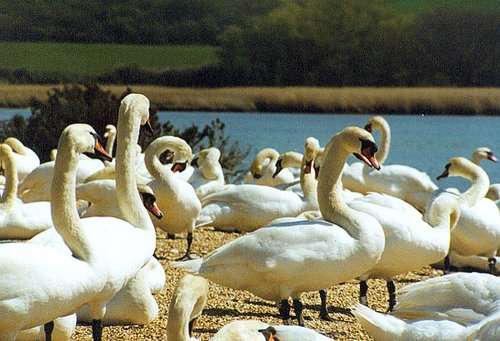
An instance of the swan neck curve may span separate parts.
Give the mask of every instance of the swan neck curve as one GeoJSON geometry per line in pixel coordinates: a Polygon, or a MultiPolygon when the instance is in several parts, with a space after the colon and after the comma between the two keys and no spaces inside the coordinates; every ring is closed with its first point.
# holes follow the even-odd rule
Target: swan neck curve
{"type": "Polygon", "coordinates": [[[15,159],[11,151],[6,155],[5,162],[5,177],[6,181],[4,191],[1,200],[4,210],[7,211],[13,208],[17,196],[18,176],[16,168],[15,159]]]}
{"type": "Polygon", "coordinates": [[[380,132],[380,138],[379,149],[377,153],[377,158],[381,166],[386,160],[389,154],[391,138],[391,134],[390,127],[386,121],[384,119],[384,122],[380,122],[380,128],[378,129],[380,132]]]}
{"type": "Polygon", "coordinates": [[[81,233],[81,224],[76,205],[76,174],[78,163],[79,155],[73,147],[65,142],[67,141],[61,138],[58,147],[58,153],[55,161],[54,172],[51,188],[51,213],[55,229],[61,236],[65,243],[70,249],[75,257],[82,259],[88,259],[90,256],[90,252],[83,240],[81,233]]]}
{"type": "Polygon", "coordinates": [[[468,176],[472,183],[470,188],[465,192],[461,196],[461,201],[465,203],[470,207],[474,205],[481,200],[485,196],[488,191],[490,184],[489,178],[486,172],[479,166],[471,165],[473,168],[468,176]]]}

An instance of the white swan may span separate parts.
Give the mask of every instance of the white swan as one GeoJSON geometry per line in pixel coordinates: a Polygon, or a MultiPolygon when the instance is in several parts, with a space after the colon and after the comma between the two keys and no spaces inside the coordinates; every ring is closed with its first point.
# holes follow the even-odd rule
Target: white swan
{"type": "Polygon", "coordinates": [[[196,319],[201,315],[208,298],[208,292],[209,288],[207,279],[187,274],[177,282],[171,299],[168,312],[167,335],[167,340],[186,341],[195,340],[192,336],[193,327],[196,319]]]}
{"type": "Polygon", "coordinates": [[[78,153],[92,151],[97,145],[93,129],[87,125],[72,125],[64,130],[60,138],[54,176],[51,202],[54,225],[74,255],[69,257],[53,248],[24,243],[2,245],[0,249],[1,274],[0,279],[0,315],[9,317],[0,320],[1,339],[14,339],[18,331],[48,322],[59,316],[74,312],[84,304],[89,304],[91,313],[94,339],[100,339],[102,331],[101,320],[105,312],[105,304],[151,259],[155,246],[155,235],[154,228],[140,200],[133,173],[134,146],[138,137],[140,124],[147,122],[149,102],[144,96],[132,94],[124,98],[121,102],[118,125],[117,174],[118,201],[124,217],[127,221],[109,217],[79,218],[76,210],[75,183],[78,153]]]}
{"type": "MultiPolygon", "coordinates": [[[[409,203],[421,211],[425,210],[426,205],[430,197],[432,192],[438,188],[427,174],[409,166],[396,164],[390,165],[384,165],[380,172],[374,172],[359,162],[352,164],[344,169],[342,180],[345,188],[354,191],[362,193],[373,192],[378,192],[388,194],[401,199],[409,203]]],[[[370,131],[380,130],[381,136],[380,148],[378,155],[381,164],[383,164],[389,152],[390,140],[390,127],[386,120],[380,116],[375,116],[368,120],[365,129],[370,131]]]]}
{"type": "Polygon", "coordinates": [[[270,223],[276,219],[284,217],[295,217],[304,212],[318,209],[315,177],[311,170],[315,152],[319,147],[319,142],[314,138],[309,138],[306,142],[304,148],[308,150],[304,157],[305,161],[301,173],[301,186],[303,190],[304,196],[300,196],[292,191],[285,191],[272,187],[252,184],[226,185],[222,190],[207,196],[202,200],[203,208],[197,221],[198,225],[209,225],[218,230],[231,231],[235,230],[245,232],[254,231],[270,223]]]}
{"type": "Polygon", "coordinates": [[[460,215],[459,206],[455,199],[448,196],[443,196],[435,200],[429,211],[427,223],[415,209],[415,214],[408,213],[404,206],[411,206],[399,199],[376,193],[371,193],[363,197],[357,198],[348,203],[350,208],[369,214],[378,220],[384,229],[385,239],[385,247],[381,259],[366,273],[360,276],[360,301],[366,305],[366,295],[368,287],[366,282],[368,278],[382,278],[386,280],[389,293],[389,311],[391,311],[396,303],[395,286],[393,279],[394,276],[422,268],[424,266],[438,262],[445,258],[449,251],[451,230],[456,225],[460,215]],[[383,206],[384,200],[394,206],[383,206]],[[395,205],[400,201],[399,208],[395,205]]]}
{"type": "Polygon", "coordinates": [[[279,302],[280,317],[289,324],[290,320],[288,298],[292,297],[295,312],[300,325],[304,325],[300,297],[302,292],[314,291],[329,287],[354,278],[369,270],[380,259],[384,246],[384,233],[379,223],[372,217],[348,208],[343,201],[340,193],[342,188],[340,177],[343,166],[349,155],[353,154],[374,167],[380,168],[374,155],[377,148],[370,133],[357,127],[349,127],[334,135],[326,148],[321,171],[318,180],[318,202],[325,221],[307,221],[278,224],[247,234],[234,240],[211,253],[207,258],[171,263],[171,266],[202,276],[221,285],[240,290],[247,290],[264,299],[279,302]]]}
{"type": "Polygon", "coordinates": [[[0,169],[5,171],[7,181],[0,202],[0,239],[28,239],[40,232],[53,227],[50,205],[50,202],[23,203],[17,196],[18,175],[17,170],[17,160],[11,148],[8,144],[0,144],[0,169]]]}
{"type": "MultiPolygon", "coordinates": [[[[58,317],[73,313],[82,304],[95,300],[106,281],[100,278],[99,260],[83,261],[90,258],[87,244],[78,244],[78,238],[67,236],[68,243],[74,247],[74,254],[80,258],[68,256],[52,248],[38,246],[26,243],[13,243],[0,245],[0,316],[0,340],[14,340],[18,331],[49,323],[58,317]]],[[[59,156],[56,162],[56,176],[54,180],[53,215],[55,227],[65,236],[72,232],[80,232],[81,223],[76,215],[74,193],[70,188],[74,181],[78,153],[96,150],[105,153],[95,138],[95,133],[89,125],[72,125],[64,130],[59,141],[59,156]]]]}
{"type": "Polygon", "coordinates": [[[37,154],[32,150],[24,145],[21,141],[14,137],[9,137],[3,142],[12,148],[14,157],[17,167],[18,180],[22,180],[27,175],[40,165],[40,160],[37,154]]]}
{"type": "MultiPolygon", "coordinates": [[[[273,175],[273,177],[277,176],[283,169],[292,168],[297,168],[301,169],[303,154],[293,151],[288,151],[280,155],[276,161],[276,169],[273,175]]],[[[284,183],[273,187],[279,189],[292,191],[300,195],[304,195],[300,183],[300,178],[297,180],[292,181],[294,182],[284,183]]],[[[314,159],[316,163],[317,151],[314,159]]]]}
{"type": "MultiPolygon", "coordinates": [[[[451,176],[460,176],[469,179],[472,183],[470,188],[465,192],[457,196],[456,194],[444,192],[439,194],[453,196],[459,200],[461,212],[460,218],[455,229],[451,233],[450,258],[450,262],[453,262],[453,253],[463,256],[473,256],[471,260],[478,256],[485,256],[485,261],[480,268],[488,270],[492,273],[495,271],[497,250],[500,248],[500,213],[495,203],[491,200],[484,197],[489,187],[489,177],[481,167],[462,157],[454,157],[449,160],[442,174],[437,177],[438,180],[451,176]]],[[[478,264],[469,264],[471,265],[478,266],[478,264]]]]}
{"type": "MultiPolygon", "coordinates": [[[[482,160],[488,160],[497,163],[498,160],[489,147],[480,147],[475,149],[471,157],[471,161],[478,166],[482,160]]],[[[489,189],[485,196],[485,197],[497,202],[497,206],[500,206],[500,184],[496,183],[490,185],[489,189]]]]}
{"type": "MultiPolygon", "coordinates": [[[[391,316],[376,313],[363,306],[357,306],[353,312],[358,320],[362,324],[372,337],[378,340],[420,340],[427,334],[426,340],[469,340],[466,335],[478,337],[479,333],[495,332],[493,326],[496,322],[499,327],[500,309],[500,278],[488,274],[474,273],[455,273],[410,284],[400,289],[400,295],[399,300],[391,316]]],[[[498,328],[494,338],[470,338],[476,340],[496,340],[500,335],[500,331],[498,328]]]]}
{"type": "Polygon", "coordinates": [[[280,175],[273,177],[276,169],[276,161],[280,154],[273,148],[265,148],[258,152],[251,164],[249,172],[252,175],[246,179],[247,183],[269,186],[273,187],[281,184],[295,181],[295,177],[289,169],[280,172],[280,175]]]}
{"type": "Polygon", "coordinates": [[[116,128],[113,124],[110,124],[106,125],[106,130],[103,136],[106,140],[105,150],[107,151],[109,155],[113,155],[114,143],[116,139],[117,132],[116,128]]]}
{"type": "Polygon", "coordinates": [[[500,337],[500,315],[490,317],[482,321],[470,326],[464,326],[455,322],[447,320],[417,319],[408,321],[400,319],[394,316],[382,314],[360,304],[351,310],[357,320],[374,340],[381,341],[463,341],[470,340],[483,341],[498,340],[500,337]]]}
{"type": "Polygon", "coordinates": [[[174,163],[173,167],[174,171],[185,168],[187,162],[191,159],[192,155],[191,147],[182,139],[174,136],[163,136],[154,140],[147,148],[145,152],[145,163],[149,172],[155,179],[147,184],[153,189],[156,196],[158,206],[164,213],[163,219],[155,221],[155,225],[170,234],[187,233],[187,247],[185,255],[181,258],[190,258],[190,252],[196,220],[201,210],[201,204],[192,185],[174,175],[173,171],[163,166],[159,160],[159,156],[168,149],[174,152],[173,159],[174,163]]]}
{"type": "Polygon", "coordinates": [[[202,150],[196,153],[190,164],[194,167],[194,171],[192,175],[189,179],[189,183],[194,187],[199,198],[201,199],[210,194],[221,190],[225,183],[224,174],[219,160],[221,156],[220,150],[215,147],[211,147],[202,150]]]}

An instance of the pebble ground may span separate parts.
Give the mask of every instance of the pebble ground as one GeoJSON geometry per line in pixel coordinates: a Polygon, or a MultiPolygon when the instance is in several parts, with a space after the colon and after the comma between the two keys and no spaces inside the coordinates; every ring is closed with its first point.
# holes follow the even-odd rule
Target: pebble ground
{"type": "MultiPolygon", "coordinates": [[[[226,288],[210,282],[209,291],[209,299],[201,317],[196,322],[193,336],[203,341],[208,340],[224,325],[234,320],[243,319],[257,319],[270,324],[281,324],[277,309],[274,302],[266,301],[250,293],[226,288]]],[[[166,238],[166,233],[157,230],[157,248],[156,253],[166,272],[167,280],[163,291],[155,296],[159,305],[159,315],[152,323],[145,325],[108,326],[103,329],[103,340],[166,340],[168,309],[172,294],[178,280],[184,273],[168,266],[169,262],[179,257],[184,252],[186,245],[185,240],[180,238],[173,240],[166,238]]],[[[349,308],[358,302],[359,290],[358,282],[354,280],[328,289],[328,309],[333,321],[329,322],[323,321],[318,318],[320,302],[318,293],[312,292],[303,295],[304,311],[307,326],[336,340],[372,340],[349,312],[349,308]]],[[[203,257],[216,248],[239,236],[239,233],[230,233],[218,232],[208,227],[199,229],[194,232],[194,239],[192,249],[194,255],[203,257]]],[[[385,281],[374,279],[368,281],[369,288],[368,297],[370,307],[381,312],[386,312],[388,305],[388,298],[385,281]]],[[[396,277],[396,286],[399,288],[413,282],[442,275],[442,271],[429,267],[425,268],[396,277]]],[[[91,327],[78,325],[71,340],[77,341],[92,340],[91,327]]]]}

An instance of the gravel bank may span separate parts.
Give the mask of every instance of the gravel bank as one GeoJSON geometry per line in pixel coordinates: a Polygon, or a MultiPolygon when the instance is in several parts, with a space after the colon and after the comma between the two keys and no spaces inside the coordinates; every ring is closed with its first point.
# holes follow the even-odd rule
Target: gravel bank
{"type": "MultiPolygon", "coordinates": [[[[202,340],[207,340],[223,326],[229,322],[238,319],[257,319],[270,324],[281,324],[281,320],[278,315],[278,311],[273,302],[266,301],[249,293],[230,289],[211,283],[208,302],[202,315],[195,325],[194,336],[202,340]]],[[[321,321],[317,317],[319,313],[319,293],[308,293],[303,295],[303,302],[305,306],[304,315],[308,326],[337,340],[372,340],[368,335],[349,313],[349,308],[358,301],[359,290],[357,281],[353,281],[333,287],[328,292],[328,304],[332,322],[321,321]]],[[[163,232],[157,232],[157,254],[160,261],[166,270],[167,282],[163,291],[155,297],[161,309],[156,320],[145,326],[130,325],[126,326],[112,326],[104,328],[103,340],[166,340],[167,317],[169,304],[173,290],[178,280],[183,275],[180,271],[167,267],[170,261],[180,256],[184,252],[186,244],[184,239],[168,240],[163,232]]],[[[209,228],[202,228],[194,232],[193,254],[203,256],[232,239],[236,238],[241,234],[216,232],[209,228]]],[[[384,280],[368,280],[369,289],[368,298],[370,307],[378,311],[386,312],[388,297],[384,280]]],[[[396,284],[398,288],[412,282],[442,275],[442,271],[426,267],[420,270],[396,277],[396,284]]],[[[71,340],[92,340],[90,326],[78,326],[71,340]]]]}

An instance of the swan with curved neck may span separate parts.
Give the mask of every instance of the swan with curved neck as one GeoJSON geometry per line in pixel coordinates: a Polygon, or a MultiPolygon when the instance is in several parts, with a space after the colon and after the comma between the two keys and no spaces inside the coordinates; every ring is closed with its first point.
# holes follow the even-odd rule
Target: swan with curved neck
{"type": "Polygon", "coordinates": [[[27,239],[53,226],[49,202],[24,203],[17,197],[18,175],[16,168],[17,159],[9,144],[0,144],[0,169],[4,171],[6,176],[6,184],[0,202],[0,239],[27,239]]]}
{"type": "Polygon", "coordinates": [[[230,231],[254,231],[269,224],[276,219],[286,217],[295,217],[304,212],[318,209],[316,189],[316,181],[311,171],[311,166],[316,151],[319,147],[319,142],[314,137],[305,142],[305,147],[310,149],[304,157],[308,166],[304,164],[301,174],[301,185],[304,195],[301,196],[291,191],[285,191],[272,187],[253,184],[228,185],[221,190],[205,197],[202,201],[203,208],[198,220],[198,225],[209,225],[219,230],[230,231]]]}
{"type": "Polygon", "coordinates": [[[304,325],[300,297],[303,292],[320,290],[354,278],[369,270],[380,258],[384,248],[384,234],[381,226],[374,218],[351,209],[343,201],[342,194],[341,171],[349,155],[354,155],[375,168],[379,168],[375,155],[377,148],[370,133],[357,127],[348,127],[333,136],[326,148],[321,171],[318,180],[318,195],[319,207],[325,220],[319,221],[299,221],[287,222],[269,226],[238,238],[212,252],[207,258],[180,262],[171,263],[172,267],[181,268],[224,286],[240,290],[246,290],[264,299],[279,302],[280,316],[286,323],[290,323],[290,307],[287,298],[292,297],[297,318],[300,325],[304,325]]]}
{"type": "MultiPolygon", "coordinates": [[[[343,184],[347,189],[365,194],[369,192],[376,192],[388,194],[408,202],[420,211],[424,211],[428,200],[431,196],[432,192],[438,188],[427,174],[409,166],[396,164],[388,165],[384,165],[383,169],[379,172],[374,172],[369,168],[358,162],[352,164],[344,169],[343,176],[343,184]]],[[[388,155],[390,144],[390,128],[388,123],[382,116],[374,116],[366,122],[365,129],[371,132],[379,129],[381,138],[381,147],[379,152],[381,163],[385,160],[388,155]]]]}
{"type": "Polygon", "coordinates": [[[174,175],[174,171],[185,168],[192,155],[191,147],[182,139],[174,136],[163,136],[154,140],[147,148],[145,152],[145,163],[149,173],[153,176],[154,180],[148,183],[157,197],[157,202],[161,211],[168,212],[161,220],[155,222],[158,227],[170,234],[183,233],[187,233],[187,249],[183,258],[190,258],[190,251],[196,220],[201,210],[201,204],[192,185],[174,175]],[[174,156],[172,169],[166,169],[159,159],[160,155],[168,149],[174,152],[174,156]]]}
{"type": "Polygon", "coordinates": [[[209,194],[214,193],[222,189],[225,183],[224,174],[221,165],[219,161],[221,156],[220,150],[215,147],[210,147],[197,152],[190,164],[195,168],[193,173],[189,180],[189,181],[195,189],[200,200],[209,194]]]}
{"type": "Polygon", "coordinates": [[[104,150],[97,141],[95,132],[89,125],[77,124],[66,127],[59,140],[59,154],[56,164],[56,176],[54,180],[52,209],[54,226],[73,249],[75,256],[70,256],[51,248],[25,243],[13,243],[0,245],[0,316],[0,340],[14,340],[19,331],[47,323],[58,317],[73,313],[82,305],[89,302],[99,305],[99,295],[106,282],[102,269],[104,264],[100,264],[100,258],[93,254],[77,214],[74,196],[74,187],[76,168],[79,154],[85,152],[97,152],[107,156],[104,150]]]}
{"type": "Polygon", "coordinates": [[[3,142],[11,147],[14,153],[13,153],[17,167],[17,171],[19,180],[22,180],[27,175],[34,169],[40,165],[40,160],[37,154],[32,150],[24,145],[21,141],[14,137],[9,137],[3,142]]]}
{"type": "MultiPolygon", "coordinates": [[[[461,215],[456,227],[451,233],[450,260],[453,258],[453,253],[463,256],[472,256],[471,261],[479,260],[476,256],[482,256],[486,257],[484,264],[488,264],[488,269],[492,274],[495,270],[496,264],[496,253],[500,246],[500,214],[497,205],[491,200],[484,197],[487,192],[490,185],[489,178],[485,171],[481,167],[462,157],[454,157],[449,160],[442,174],[437,177],[438,180],[451,176],[459,176],[470,180],[472,183],[469,189],[460,195],[448,194],[457,197],[461,208],[461,215]]],[[[472,266],[477,266],[481,264],[468,264],[472,266]]]]}
{"type": "Polygon", "coordinates": [[[251,164],[249,172],[252,179],[247,182],[259,185],[274,186],[294,181],[294,175],[288,170],[281,172],[279,176],[272,177],[276,169],[276,162],[279,156],[280,155],[276,149],[272,148],[265,148],[258,152],[251,164]]]}
{"type": "MultiPolygon", "coordinates": [[[[493,153],[490,148],[486,147],[480,147],[475,149],[471,157],[471,161],[478,166],[482,160],[488,160],[497,163],[498,161],[497,157],[493,153]]],[[[500,208],[500,183],[495,183],[490,185],[489,189],[485,197],[495,201],[500,208]]]]}
{"type": "Polygon", "coordinates": [[[433,203],[428,212],[428,220],[424,221],[417,211],[413,215],[404,209],[403,205],[411,206],[401,200],[378,193],[370,193],[364,197],[353,199],[348,205],[352,208],[370,214],[382,225],[385,235],[385,247],[380,261],[367,272],[360,277],[360,302],[367,305],[367,278],[381,278],[386,280],[389,293],[389,311],[391,311],[396,303],[396,288],[392,277],[419,269],[427,265],[439,262],[448,254],[450,243],[450,237],[451,231],[456,225],[460,215],[460,208],[455,199],[448,196],[440,196],[433,203]],[[394,206],[384,206],[384,201],[388,201],[394,206]],[[396,207],[398,201],[402,203],[396,207]]]}

